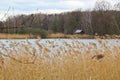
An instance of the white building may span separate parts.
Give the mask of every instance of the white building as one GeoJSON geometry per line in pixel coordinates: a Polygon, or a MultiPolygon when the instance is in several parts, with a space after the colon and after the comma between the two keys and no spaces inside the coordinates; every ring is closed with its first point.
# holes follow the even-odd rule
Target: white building
{"type": "Polygon", "coordinates": [[[76,34],[84,34],[86,32],[82,31],[84,30],[78,29],[73,33],[76,34]]]}

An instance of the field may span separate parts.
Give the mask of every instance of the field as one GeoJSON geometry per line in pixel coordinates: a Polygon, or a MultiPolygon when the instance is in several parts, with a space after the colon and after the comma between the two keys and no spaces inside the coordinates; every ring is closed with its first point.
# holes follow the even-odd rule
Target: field
{"type": "Polygon", "coordinates": [[[35,36],[36,35],[28,34],[1,34],[0,32],[0,39],[21,39],[34,38],[35,36]]]}
{"type": "Polygon", "coordinates": [[[93,35],[83,34],[82,35],[78,34],[70,34],[56,33],[48,33],[46,36],[45,34],[43,38],[41,35],[26,34],[1,34],[0,32],[0,39],[33,39],[37,38],[35,39],[42,38],[55,39],[61,38],[74,39],[98,39],[96,38],[105,39],[120,39],[120,35],[107,35],[107,34],[103,36],[97,35],[98,34],[93,35]]]}
{"type": "Polygon", "coordinates": [[[120,40],[118,39],[111,40],[107,39],[106,40],[101,39],[89,40],[69,39],[70,40],[62,39],[49,39],[43,40],[37,39],[35,40],[20,40],[22,41],[16,40],[0,40],[0,80],[120,80],[120,40]]]}

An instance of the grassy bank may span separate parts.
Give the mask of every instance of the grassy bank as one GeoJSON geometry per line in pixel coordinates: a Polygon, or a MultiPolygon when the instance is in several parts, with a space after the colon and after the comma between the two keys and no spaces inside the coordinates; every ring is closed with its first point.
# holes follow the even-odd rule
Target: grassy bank
{"type": "Polygon", "coordinates": [[[76,34],[72,34],[74,35],[68,34],[56,33],[55,35],[54,33],[49,35],[46,37],[51,38],[77,38],[90,39],[94,37],[89,35],[83,34],[84,35],[76,34]]]}
{"type": "MultiPolygon", "coordinates": [[[[11,51],[8,49],[4,49],[6,53],[2,52],[0,53],[5,54],[9,54],[12,58],[9,57],[3,65],[0,71],[0,80],[120,80],[120,53],[120,46],[114,46],[112,47],[105,44],[105,41],[99,40],[100,45],[102,48],[102,50],[98,48],[96,44],[94,43],[89,43],[89,45],[85,45],[84,43],[76,41],[76,39],[72,45],[72,46],[68,44],[65,42],[63,42],[64,44],[58,47],[57,51],[52,52],[52,55],[50,55],[51,50],[49,49],[51,48],[55,48],[57,45],[50,41],[45,42],[51,44],[51,46],[47,47],[41,43],[39,43],[36,39],[36,45],[37,43],[39,55],[36,54],[37,53],[36,49],[29,44],[29,42],[26,44],[19,45],[20,48],[11,51]],[[27,62],[29,62],[33,61],[36,56],[36,61],[32,64],[27,64],[27,62]],[[13,57],[17,59],[17,60],[12,59],[13,57]],[[64,48],[67,47],[68,49],[64,48]],[[12,55],[15,54],[17,55],[12,55]],[[102,57],[99,56],[101,55],[102,57]]],[[[13,48],[17,45],[14,45],[10,48],[14,47],[13,48]]],[[[117,41],[119,45],[120,42],[118,41],[117,41]]],[[[10,43],[13,44],[15,43],[10,43]]]]}
{"type": "Polygon", "coordinates": [[[98,39],[96,38],[105,39],[120,39],[120,35],[107,35],[107,34],[103,36],[97,35],[95,33],[95,35],[81,34],[72,34],[74,35],[68,34],[56,33],[55,35],[54,33],[49,35],[46,37],[51,38],[65,38],[78,39],[78,38],[85,39],[98,39]]]}
{"type": "Polygon", "coordinates": [[[31,38],[35,38],[35,35],[29,34],[0,34],[0,39],[24,39],[31,38]]]}
{"type": "Polygon", "coordinates": [[[101,36],[97,35],[93,35],[81,34],[83,35],[77,34],[72,34],[74,35],[70,34],[56,33],[49,33],[51,34],[47,34],[43,36],[39,35],[31,34],[0,34],[0,39],[31,39],[44,38],[52,38],[50,39],[62,38],[75,39],[98,39],[96,38],[105,39],[120,39],[120,35],[107,35],[101,36]]]}

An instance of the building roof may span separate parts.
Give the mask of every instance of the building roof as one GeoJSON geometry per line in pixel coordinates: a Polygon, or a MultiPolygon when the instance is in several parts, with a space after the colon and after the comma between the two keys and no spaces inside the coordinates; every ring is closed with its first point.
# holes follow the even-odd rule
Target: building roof
{"type": "Polygon", "coordinates": [[[79,29],[78,29],[73,33],[79,33],[83,32],[83,30],[79,29]]]}

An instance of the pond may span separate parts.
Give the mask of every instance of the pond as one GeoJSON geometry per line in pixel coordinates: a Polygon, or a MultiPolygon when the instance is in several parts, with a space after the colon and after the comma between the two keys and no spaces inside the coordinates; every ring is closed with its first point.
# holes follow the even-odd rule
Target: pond
{"type": "Polygon", "coordinates": [[[42,57],[46,57],[47,60],[49,56],[50,58],[48,59],[54,58],[56,54],[58,58],[59,56],[57,55],[61,55],[63,56],[71,54],[70,55],[81,54],[84,58],[84,55],[87,55],[88,53],[92,56],[96,55],[97,54],[106,54],[115,55],[119,53],[120,53],[120,40],[118,39],[109,39],[101,40],[103,39],[98,40],[94,39],[40,39],[42,40],[36,39],[8,39],[10,40],[6,39],[1,39],[0,42],[0,54],[1,52],[3,57],[7,56],[11,56],[15,58],[17,58],[17,56],[21,56],[25,57],[26,56],[31,59],[34,59],[30,56],[36,57],[34,55],[40,56],[42,57]]]}
{"type": "MultiPolygon", "coordinates": [[[[98,48],[101,47],[101,44],[99,40],[93,39],[41,39],[40,41],[39,39],[39,43],[43,45],[51,50],[55,51],[57,48],[61,47],[65,47],[64,43],[65,44],[68,44],[70,46],[76,46],[82,44],[86,45],[85,46],[85,47],[91,43],[95,43],[98,48]],[[49,47],[51,46],[54,45],[54,50],[53,47],[49,47]]],[[[9,49],[12,47],[12,43],[13,45],[13,46],[17,48],[17,47],[21,47],[20,44],[29,44],[37,49],[36,41],[38,41],[37,39],[26,39],[28,40],[24,39],[8,39],[10,40],[6,39],[1,39],[0,42],[0,50],[3,50],[3,47],[9,49]]],[[[106,45],[111,47],[114,46],[120,46],[120,40],[118,39],[104,39],[106,40],[102,40],[101,39],[102,43],[106,44],[106,45]]]]}

